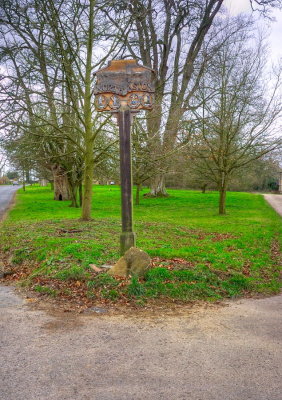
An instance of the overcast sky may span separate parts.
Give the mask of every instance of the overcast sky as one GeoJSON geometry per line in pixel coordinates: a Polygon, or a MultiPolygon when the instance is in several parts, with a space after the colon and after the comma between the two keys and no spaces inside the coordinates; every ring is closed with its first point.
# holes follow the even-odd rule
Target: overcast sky
{"type": "MultiPolygon", "coordinates": [[[[270,34],[269,38],[269,42],[272,60],[275,61],[282,57],[282,44],[281,46],[282,38],[282,11],[275,9],[272,15],[277,21],[270,21],[261,19],[261,24],[268,27],[270,34]]],[[[250,1],[248,0],[225,0],[225,5],[232,15],[238,14],[242,12],[247,12],[245,13],[251,12],[250,1]]]]}

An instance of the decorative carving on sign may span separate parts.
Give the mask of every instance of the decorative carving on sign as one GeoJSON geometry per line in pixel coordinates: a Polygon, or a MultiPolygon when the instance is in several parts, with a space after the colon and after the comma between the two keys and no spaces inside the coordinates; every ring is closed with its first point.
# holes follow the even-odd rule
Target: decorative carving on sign
{"type": "Polygon", "coordinates": [[[130,108],[134,108],[134,109],[138,107],[139,107],[140,103],[140,99],[138,95],[135,93],[134,93],[129,96],[128,104],[130,108]]]}
{"type": "Polygon", "coordinates": [[[115,110],[119,109],[121,104],[120,105],[120,100],[118,96],[114,95],[112,95],[109,100],[109,105],[111,108],[111,109],[115,110]]]}
{"type": "Polygon", "coordinates": [[[152,75],[150,71],[145,71],[137,74],[131,73],[117,73],[103,72],[102,71],[95,74],[99,73],[99,77],[97,77],[96,85],[94,89],[94,94],[105,93],[113,93],[124,96],[131,92],[136,91],[149,92],[154,93],[155,90],[152,82],[150,82],[151,76],[152,75]]]}
{"type": "Polygon", "coordinates": [[[100,94],[100,95],[96,97],[96,106],[99,110],[103,110],[107,107],[108,101],[107,97],[103,95],[100,94]]]}
{"type": "Polygon", "coordinates": [[[152,108],[153,104],[153,99],[152,95],[148,94],[146,94],[142,96],[141,101],[142,105],[147,109],[148,108],[152,108]]]}
{"type": "Polygon", "coordinates": [[[154,81],[155,75],[152,69],[140,65],[134,60],[114,60],[109,63],[107,67],[103,68],[96,72],[96,76],[97,78],[94,93],[96,96],[96,107],[98,111],[110,111],[114,112],[123,109],[130,108],[133,112],[137,112],[142,109],[152,109],[154,100],[153,93],[155,92],[154,81]]]}

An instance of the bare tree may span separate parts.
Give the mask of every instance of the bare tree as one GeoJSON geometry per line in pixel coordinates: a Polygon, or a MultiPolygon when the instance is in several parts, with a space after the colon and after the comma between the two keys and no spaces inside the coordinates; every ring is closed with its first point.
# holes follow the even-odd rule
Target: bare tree
{"type": "Polygon", "coordinates": [[[167,168],[167,159],[165,163],[163,155],[171,150],[175,143],[180,121],[194,88],[189,86],[192,76],[201,72],[194,69],[195,62],[205,36],[224,0],[195,1],[177,1],[163,0],[159,1],[149,0],[135,0],[115,5],[106,13],[117,31],[119,36],[123,38],[124,44],[122,55],[129,52],[131,56],[139,60],[144,64],[154,69],[157,73],[156,92],[156,103],[153,111],[148,115],[147,122],[151,156],[154,160],[159,158],[158,173],[152,176],[151,195],[166,195],[164,180],[165,172],[167,168]]]}
{"type": "MultiPolygon", "coordinates": [[[[195,98],[202,106],[194,110],[195,122],[195,132],[193,144],[193,161],[201,175],[208,178],[216,183],[220,194],[219,205],[219,214],[225,214],[226,193],[229,182],[237,171],[243,172],[250,163],[282,145],[282,141],[280,133],[282,104],[281,99],[281,68],[277,68],[275,76],[268,73],[266,67],[267,53],[263,38],[259,36],[255,45],[251,29],[245,27],[232,36],[215,54],[200,81],[198,90],[195,98]]],[[[222,35],[228,38],[228,32],[223,31],[222,35]]]]}
{"type": "MultiPolygon", "coordinates": [[[[198,84],[206,62],[213,50],[213,41],[206,48],[205,57],[199,58],[199,54],[208,33],[223,5],[223,0],[201,0],[197,1],[183,0],[133,0],[114,2],[108,0],[101,5],[114,28],[112,33],[119,36],[124,44],[120,54],[122,58],[128,54],[155,70],[157,75],[156,90],[156,101],[154,109],[148,116],[147,123],[152,164],[156,166],[155,160],[159,158],[158,172],[151,177],[151,196],[166,195],[165,184],[165,175],[171,166],[166,154],[170,154],[177,142],[177,137],[185,111],[190,108],[191,102],[198,84]]],[[[265,15],[274,7],[281,7],[281,2],[277,0],[251,0],[252,7],[265,15]]]]}
{"type": "MultiPolygon", "coordinates": [[[[57,1],[49,0],[18,1],[4,0],[0,7],[0,28],[3,35],[2,47],[2,59],[6,64],[6,71],[1,100],[5,107],[2,128],[10,131],[10,137],[24,134],[27,142],[32,136],[40,150],[40,159],[45,161],[45,165],[54,174],[55,192],[61,198],[66,199],[70,197],[76,206],[77,189],[81,189],[82,177],[84,181],[84,192],[82,204],[82,216],[84,220],[90,219],[94,162],[100,158],[99,152],[104,155],[111,143],[104,146],[102,142],[95,148],[95,140],[105,132],[108,119],[95,113],[92,88],[93,84],[93,71],[105,57],[94,57],[93,52],[104,31],[103,26],[95,27],[95,21],[99,20],[95,0],[83,2],[77,0],[57,1]],[[11,114],[14,118],[8,119],[11,114]]],[[[108,43],[109,51],[114,48],[115,43],[108,43]]]]}

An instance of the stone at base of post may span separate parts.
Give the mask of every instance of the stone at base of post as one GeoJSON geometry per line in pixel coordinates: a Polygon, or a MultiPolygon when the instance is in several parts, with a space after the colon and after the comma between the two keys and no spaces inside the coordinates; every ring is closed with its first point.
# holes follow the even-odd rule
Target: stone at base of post
{"type": "Polygon", "coordinates": [[[120,236],[120,254],[123,255],[124,255],[124,253],[132,247],[135,247],[136,245],[136,236],[134,232],[123,232],[120,236]]]}

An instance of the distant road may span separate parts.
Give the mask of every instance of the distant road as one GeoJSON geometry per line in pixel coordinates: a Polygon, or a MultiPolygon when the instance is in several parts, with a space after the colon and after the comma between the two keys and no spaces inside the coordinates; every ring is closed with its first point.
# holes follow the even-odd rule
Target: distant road
{"type": "Polygon", "coordinates": [[[8,207],[11,201],[14,194],[21,186],[17,185],[14,186],[10,185],[0,185],[0,218],[8,207]]]}
{"type": "Polygon", "coordinates": [[[271,194],[264,194],[264,197],[267,201],[275,210],[278,214],[282,216],[282,193],[281,195],[271,194]]]}

